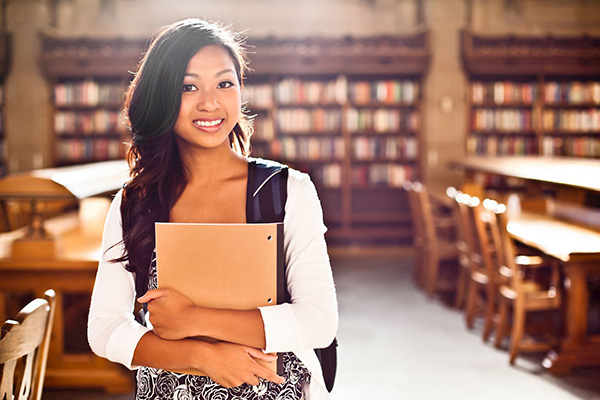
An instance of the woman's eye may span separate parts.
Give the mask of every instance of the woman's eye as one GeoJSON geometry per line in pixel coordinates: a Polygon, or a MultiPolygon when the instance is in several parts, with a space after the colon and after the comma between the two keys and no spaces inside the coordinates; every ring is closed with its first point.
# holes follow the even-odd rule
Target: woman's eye
{"type": "Polygon", "coordinates": [[[196,85],[190,84],[184,84],[183,87],[182,91],[185,92],[189,92],[197,90],[195,86],[196,85]]]}
{"type": "Polygon", "coordinates": [[[218,87],[222,89],[229,88],[234,86],[234,83],[230,81],[224,81],[219,83],[218,87]]]}

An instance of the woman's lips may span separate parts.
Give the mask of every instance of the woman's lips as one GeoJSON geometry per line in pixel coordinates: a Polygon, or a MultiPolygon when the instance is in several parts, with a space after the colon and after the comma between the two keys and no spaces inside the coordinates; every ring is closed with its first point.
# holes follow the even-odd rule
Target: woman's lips
{"type": "Polygon", "coordinates": [[[199,129],[206,132],[215,132],[221,129],[222,125],[223,125],[224,119],[199,119],[193,121],[194,125],[199,129]]]}

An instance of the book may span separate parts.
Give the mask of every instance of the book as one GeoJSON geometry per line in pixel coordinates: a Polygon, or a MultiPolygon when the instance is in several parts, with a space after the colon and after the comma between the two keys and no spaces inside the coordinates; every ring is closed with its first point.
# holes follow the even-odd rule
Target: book
{"type": "MultiPolygon", "coordinates": [[[[157,275],[159,288],[173,288],[190,298],[196,305],[211,308],[244,310],[284,303],[283,223],[263,224],[211,224],[189,223],[155,223],[156,235],[157,275]]],[[[282,373],[282,357],[279,357],[277,363],[258,362],[276,372],[282,373]]],[[[196,375],[206,375],[198,370],[176,371],[196,375]]]]}

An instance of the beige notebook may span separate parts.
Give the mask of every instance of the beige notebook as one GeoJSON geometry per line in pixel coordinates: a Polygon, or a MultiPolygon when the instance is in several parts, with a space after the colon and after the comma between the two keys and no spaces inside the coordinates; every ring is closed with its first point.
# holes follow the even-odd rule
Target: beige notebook
{"type": "MultiPolygon", "coordinates": [[[[246,310],[282,303],[284,294],[283,223],[263,224],[206,224],[184,223],[155,223],[158,288],[167,287],[173,288],[189,297],[197,305],[214,308],[246,310]]],[[[277,363],[260,363],[277,372],[282,373],[282,364],[280,356],[277,363]]],[[[177,372],[204,375],[199,370],[177,372]]]]}

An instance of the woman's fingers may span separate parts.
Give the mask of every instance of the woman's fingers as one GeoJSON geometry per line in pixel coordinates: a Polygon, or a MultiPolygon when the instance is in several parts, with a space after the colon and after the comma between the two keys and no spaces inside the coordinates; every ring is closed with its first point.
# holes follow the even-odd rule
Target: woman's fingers
{"type": "Polygon", "coordinates": [[[248,354],[252,356],[253,358],[269,362],[272,362],[277,360],[277,354],[273,353],[264,353],[262,350],[250,347],[248,347],[247,350],[248,354]]]}
{"type": "Polygon", "coordinates": [[[277,384],[282,384],[285,382],[285,378],[282,377],[278,375],[274,372],[267,368],[257,363],[255,371],[255,375],[260,378],[270,381],[277,384]]]}
{"type": "Polygon", "coordinates": [[[147,291],[144,295],[138,298],[137,301],[141,303],[146,303],[152,300],[158,299],[159,298],[163,296],[168,289],[152,289],[147,291]]]}
{"type": "Polygon", "coordinates": [[[160,288],[158,289],[150,290],[137,300],[142,303],[147,303],[148,310],[150,313],[150,321],[154,327],[154,331],[160,338],[171,340],[176,340],[195,335],[196,327],[193,322],[202,321],[192,316],[197,310],[194,304],[188,297],[173,289],[167,288],[160,288]]]}
{"type": "Polygon", "coordinates": [[[246,350],[251,357],[255,359],[256,367],[254,372],[256,376],[275,383],[280,384],[284,383],[285,379],[275,373],[271,370],[259,364],[256,360],[261,360],[269,362],[275,362],[277,359],[277,354],[271,353],[264,353],[262,350],[250,347],[246,348],[246,350]]]}
{"type": "Polygon", "coordinates": [[[276,360],[276,355],[272,354],[264,354],[261,350],[245,346],[224,342],[213,343],[203,343],[204,347],[210,350],[207,354],[208,356],[202,368],[210,377],[221,385],[227,387],[233,387],[238,386],[243,383],[247,383],[251,385],[258,385],[260,382],[259,378],[279,384],[284,383],[285,379],[257,362],[259,358],[272,362],[276,360]]]}

